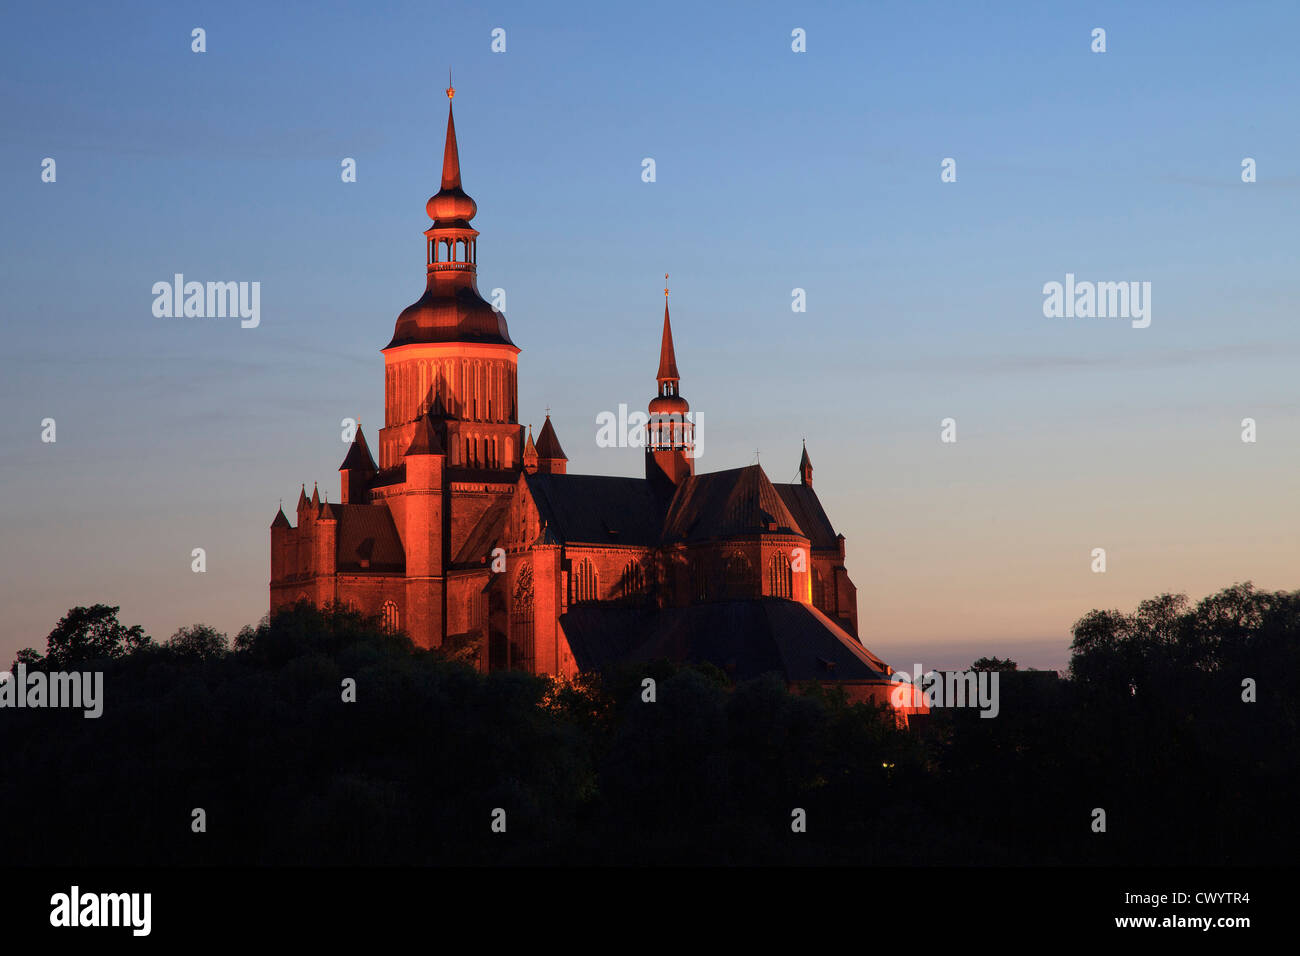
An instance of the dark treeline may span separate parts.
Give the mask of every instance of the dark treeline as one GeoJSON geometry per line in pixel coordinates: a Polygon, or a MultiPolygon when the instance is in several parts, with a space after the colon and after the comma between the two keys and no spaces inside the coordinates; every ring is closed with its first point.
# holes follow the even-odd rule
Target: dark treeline
{"type": "Polygon", "coordinates": [[[791,695],[776,677],[733,686],[714,668],[656,663],[566,686],[512,671],[487,675],[383,631],[378,621],[338,608],[323,611],[302,605],[240,632],[232,646],[210,627],[186,628],[161,645],[118,621],[116,607],[75,608],[51,633],[44,656],[28,649],[18,656],[28,669],[104,671],[103,716],[87,720],[79,710],[0,710],[0,811],[8,824],[5,855],[10,864],[704,863],[1001,864],[1291,863],[1297,853],[1297,705],[1300,701],[1300,593],[1267,593],[1238,584],[1195,605],[1170,594],[1143,603],[1134,614],[1094,610],[1077,623],[1068,680],[989,658],[975,663],[999,675],[1000,714],[991,720],[972,710],[938,710],[901,731],[887,714],[814,688],[791,695]],[[806,812],[806,832],[792,832],[793,809],[806,812]],[[195,808],[205,811],[206,833],[191,832],[195,808]],[[506,833],[491,830],[495,808],[505,809],[506,833]],[[642,701],[645,677],[656,679],[654,703],[642,701]],[[1106,832],[1093,832],[1096,808],[1105,810],[1106,832]],[[346,678],[356,681],[355,702],[343,702],[346,678]]]}

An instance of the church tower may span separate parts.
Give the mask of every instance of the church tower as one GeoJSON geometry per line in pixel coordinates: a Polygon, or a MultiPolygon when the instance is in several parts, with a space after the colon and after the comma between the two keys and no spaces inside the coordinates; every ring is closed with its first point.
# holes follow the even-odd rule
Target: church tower
{"type": "Polygon", "coordinates": [[[399,315],[391,342],[383,349],[385,361],[385,422],[379,440],[379,471],[399,467],[423,417],[431,421],[446,452],[448,468],[498,472],[519,471],[521,464],[520,430],[517,420],[517,348],[510,338],[505,315],[483,299],[476,285],[478,231],[470,225],[478,206],[463,190],[451,99],[456,89],[448,87],[449,107],[440,191],[425,206],[432,224],[426,231],[426,291],[399,315]]]}
{"type": "Polygon", "coordinates": [[[659,367],[657,374],[658,394],[649,402],[649,422],[647,426],[646,459],[646,474],[649,479],[665,478],[675,486],[688,476],[694,474],[694,424],[688,420],[689,404],[679,393],[680,376],[677,368],[667,298],[669,293],[666,274],[665,303],[659,367]]]}

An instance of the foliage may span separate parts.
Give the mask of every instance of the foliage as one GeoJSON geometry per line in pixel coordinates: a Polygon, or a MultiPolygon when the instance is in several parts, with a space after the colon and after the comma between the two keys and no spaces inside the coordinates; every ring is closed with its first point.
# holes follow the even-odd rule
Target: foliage
{"type": "Polygon", "coordinates": [[[338,606],[321,610],[304,603],[241,630],[233,644],[205,624],[187,627],[159,646],[105,605],[72,609],[51,633],[44,656],[29,649],[18,656],[30,666],[103,669],[104,713],[96,720],[75,711],[11,709],[0,723],[0,745],[13,772],[0,776],[0,813],[23,824],[5,847],[11,863],[132,864],[862,863],[894,865],[948,863],[1288,863],[1300,848],[1292,807],[1297,795],[1297,702],[1300,698],[1300,593],[1263,593],[1244,583],[1192,604],[1181,595],[1160,595],[1132,612],[1092,611],[1077,622],[1068,680],[988,657],[974,663],[998,679],[999,713],[991,720],[975,709],[937,710],[900,729],[889,710],[851,701],[839,685],[788,688],[775,676],[733,684],[718,668],[653,661],[563,682],[509,671],[484,675],[452,654],[421,650],[371,617],[338,606]],[[209,833],[190,832],[191,810],[206,810],[209,833]],[[489,824],[496,807],[507,813],[507,834],[494,834],[489,824]],[[1107,809],[1108,832],[1091,832],[1091,812],[1107,809]],[[807,832],[790,826],[801,809],[807,832]]]}

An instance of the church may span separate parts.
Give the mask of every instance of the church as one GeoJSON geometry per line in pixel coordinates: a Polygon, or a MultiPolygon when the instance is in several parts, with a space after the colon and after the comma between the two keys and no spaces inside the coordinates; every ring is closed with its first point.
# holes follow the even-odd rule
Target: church
{"type": "Polygon", "coordinates": [[[845,568],[845,536],[836,533],[813,487],[813,466],[805,447],[796,484],[773,484],[759,464],[697,475],[690,405],[682,395],[666,293],[654,395],[648,400],[644,479],[573,474],[549,413],[535,438],[518,423],[517,355],[504,314],[482,298],[477,287],[476,203],[463,189],[450,89],[441,188],[428,202],[426,290],[399,315],[384,355],[385,419],[377,437],[378,463],[360,427],[341,464],[338,503],[300,491],[294,526],[281,509],[271,524],[270,612],[305,600],[321,606],[337,602],[381,617],[386,627],[405,632],[419,646],[461,651],[484,671],[511,669],[558,677],[656,659],[712,662],[737,681],[776,671],[792,688],[809,681],[843,686],[852,699],[889,703],[892,669],[859,641],[856,589],[845,568]]]}

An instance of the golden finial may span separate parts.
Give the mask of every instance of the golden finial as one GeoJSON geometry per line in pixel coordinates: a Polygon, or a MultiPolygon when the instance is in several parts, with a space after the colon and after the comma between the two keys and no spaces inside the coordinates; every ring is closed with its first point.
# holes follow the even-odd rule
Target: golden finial
{"type": "Polygon", "coordinates": [[[669,275],[668,273],[665,273],[665,286],[664,291],[665,297],[668,297],[669,293],[668,283],[669,275]]]}
{"type": "Polygon", "coordinates": [[[451,70],[449,67],[449,85],[447,89],[446,88],[446,93],[450,99],[454,98],[455,90],[454,86],[452,84],[452,77],[451,70]]]}

